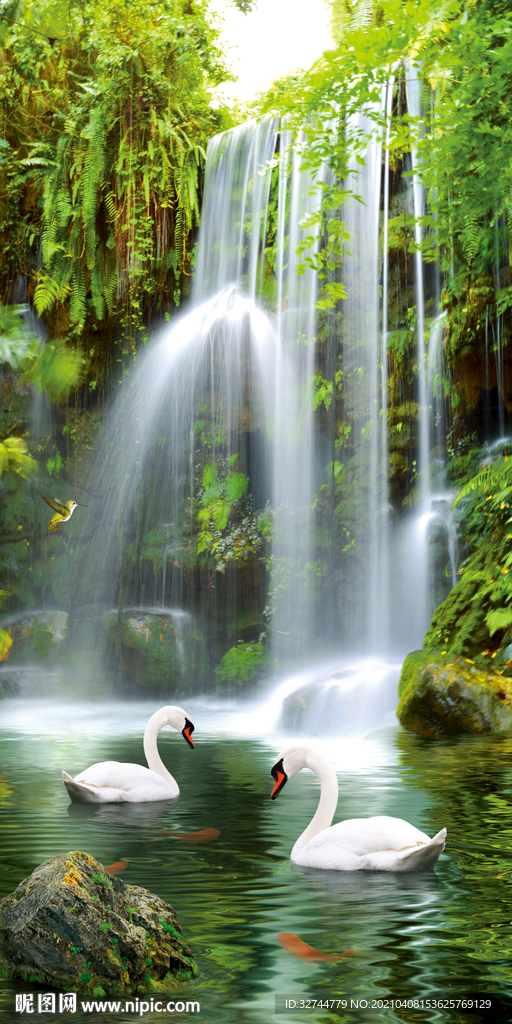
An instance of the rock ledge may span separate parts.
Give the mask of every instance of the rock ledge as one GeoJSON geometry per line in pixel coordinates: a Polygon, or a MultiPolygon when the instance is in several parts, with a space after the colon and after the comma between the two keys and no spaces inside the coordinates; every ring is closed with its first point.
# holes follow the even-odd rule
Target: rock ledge
{"type": "Polygon", "coordinates": [[[463,734],[485,734],[512,729],[512,680],[497,674],[488,674],[476,668],[469,659],[453,656],[448,653],[438,653],[422,650],[413,652],[405,659],[399,683],[399,702],[396,714],[404,727],[426,738],[432,739],[463,734]]]}

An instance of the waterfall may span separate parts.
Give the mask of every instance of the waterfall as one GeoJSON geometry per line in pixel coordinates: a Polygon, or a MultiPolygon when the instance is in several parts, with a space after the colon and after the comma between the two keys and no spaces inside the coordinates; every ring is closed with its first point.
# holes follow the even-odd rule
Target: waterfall
{"type": "Polygon", "coordinates": [[[386,518],[387,498],[386,486],[387,470],[382,453],[381,410],[382,382],[379,387],[379,363],[381,356],[379,285],[379,265],[380,201],[382,162],[382,140],[372,137],[376,125],[371,113],[381,113],[385,107],[385,89],[380,104],[353,115],[349,127],[353,135],[371,139],[365,146],[364,165],[360,166],[357,153],[352,159],[346,188],[361,197],[362,202],[352,201],[345,205],[344,218],[350,238],[350,256],[344,260],[344,281],[346,296],[343,305],[343,395],[345,412],[350,425],[349,454],[345,472],[355,505],[351,529],[355,543],[350,586],[355,586],[351,600],[344,587],[344,615],[349,600],[353,608],[351,631],[357,647],[381,650],[383,641],[380,612],[384,602],[382,565],[387,561],[383,548],[383,524],[386,518]]]}
{"type": "MultiPolygon", "coordinates": [[[[310,175],[301,169],[301,154],[305,139],[300,132],[295,143],[291,131],[284,129],[280,138],[282,156],[279,167],[276,269],[276,327],[280,351],[292,354],[297,375],[296,406],[292,418],[287,410],[285,424],[282,407],[276,408],[276,421],[281,423],[280,439],[289,434],[288,446],[280,440],[274,447],[274,464],[273,489],[275,505],[274,540],[272,556],[272,584],[274,595],[274,614],[272,624],[272,642],[274,650],[283,654],[304,653],[311,649],[314,636],[312,542],[313,427],[312,398],[315,350],[317,274],[311,267],[299,270],[300,258],[296,252],[306,233],[301,224],[316,211],[319,201],[318,191],[314,190],[310,175]]],[[[276,399],[279,403],[286,386],[284,363],[280,361],[276,368],[276,399]]]]}
{"type": "MultiPolygon", "coordinates": [[[[340,695],[340,709],[353,686],[346,680],[377,672],[375,658],[396,657],[378,673],[390,690],[381,706],[391,710],[399,656],[422,641],[429,613],[429,533],[444,530],[454,558],[455,549],[444,505],[433,509],[430,479],[431,418],[433,405],[435,430],[442,431],[442,407],[430,399],[442,360],[442,320],[430,331],[428,375],[421,252],[415,252],[417,358],[419,366],[419,500],[416,514],[390,507],[388,423],[388,301],[389,131],[396,85],[392,77],[376,103],[353,115],[346,131],[360,141],[344,187],[357,196],[336,213],[345,221],[351,242],[342,270],[346,297],[331,322],[333,350],[341,356],[331,376],[341,382],[334,412],[341,427],[330,451],[315,424],[313,386],[320,347],[316,305],[318,282],[313,260],[297,255],[319,206],[321,188],[301,166],[306,137],[271,118],[243,125],[213,138],[208,147],[204,196],[191,306],[159,331],[119,391],[86,485],[90,511],[78,520],[74,534],[76,549],[69,580],[76,652],[102,673],[105,653],[126,643],[123,621],[162,611],[172,624],[186,610],[189,634],[197,623],[207,643],[209,679],[227,649],[266,633],[274,672],[293,671],[324,649],[330,654],[326,677],[340,695]],[[338,475],[331,478],[330,516],[337,515],[336,560],[328,564],[319,538],[333,528],[325,506],[314,509],[313,496],[321,492],[330,453],[338,475]],[[267,516],[267,547],[265,566],[258,524],[267,516]],[[238,511],[236,494],[243,494],[246,480],[251,501],[238,511]],[[335,583],[326,587],[321,576],[328,570],[335,583]],[[331,656],[347,658],[338,672],[331,656]]],[[[414,212],[418,217],[424,205],[416,157],[413,153],[414,212]]],[[[324,674],[317,662],[313,674],[316,687],[324,674]]],[[[419,100],[409,85],[411,111],[419,100]]],[[[320,184],[328,180],[328,170],[321,170],[320,184]]]]}
{"type": "Polygon", "coordinates": [[[498,420],[499,436],[503,437],[505,433],[504,385],[503,359],[502,342],[502,318],[496,307],[496,317],[493,326],[493,333],[495,357],[497,397],[498,405],[498,420]]]}
{"type": "Polygon", "coordinates": [[[209,144],[205,190],[194,292],[196,300],[229,285],[242,289],[256,310],[265,304],[264,252],[269,240],[268,204],[271,181],[270,163],[278,146],[277,197],[275,272],[275,311],[267,329],[275,331],[274,353],[268,360],[273,386],[273,408],[267,416],[271,467],[267,494],[274,509],[273,540],[270,564],[270,640],[275,657],[301,654],[310,646],[312,626],[311,611],[311,514],[313,457],[312,386],[314,366],[316,274],[310,267],[299,275],[297,249],[306,234],[300,224],[316,210],[319,199],[309,175],[301,170],[302,133],[296,140],[286,127],[278,134],[276,120],[269,119],[258,124],[249,123],[213,139],[209,144]]]}
{"type": "Polygon", "coordinates": [[[300,222],[313,212],[318,201],[309,175],[300,172],[300,136],[295,144],[289,131],[278,134],[272,118],[257,125],[247,124],[210,141],[193,299],[190,310],[160,332],[138,362],[113,405],[85,490],[91,497],[91,512],[77,524],[75,535],[78,553],[73,562],[70,601],[74,613],[76,646],[102,669],[103,633],[113,630],[112,607],[119,609],[119,646],[124,612],[142,606],[185,607],[195,614],[204,633],[214,668],[228,645],[268,630],[274,659],[298,658],[310,646],[313,629],[312,608],[311,519],[313,455],[312,386],[314,364],[316,273],[310,268],[298,275],[297,246],[305,234],[300,222]],[[268,559],[270,587],[266,622],[262,617],[266,580],[257,549],[258,518],[267,501],[271,505],[273,544],[268,559]],[[277,238],[274,290],[277,309],[266,294],[264,255],[271,229],[277,238]],[[234,521],[227,541],[222,535],[245,477],[253,500],[242,522],[234,521]],[[280,147],[276,182],[279,201],[275,222],[269,223],[270,164],[280,147]],[[195,554],[198,541],[213,554],[207,568],[195,554]]]}
{"type": "Polygon", "coordinates": [[[390,582],[390,514],[392,510],[389,500],[389,449],[388,426],[388,312],[389,290],[388,229],[390,199],[389,176],[390,171],[389,152],[389,143],[395,79],[392,75],[386,88],[386,131],[383,172],[384,176],[383,197],[382,268],[382,313],[380,367],[380,393],[381,409],[380,432],[380,461],[382,477],[382,489],[380,525],[380,535],[378,549],[379,560],[377,577],[379,585],[375,588],[381,619],[381,649],[385,652],[389,651],[390,639],[390,606],[389,602],[390,582]]]}
{"type": "Polygon", "coordinates": [[[209,296],[215,295],[228,285],[236,283],[252,301],[261,292],[262,278],[262,259],[261,240],[265,233],[271,175],[268,165],[276,149],[278,125],[276,119],[268,118],[259,123],[247,122],[210,140],[208,147],[204,197],[201,213],[201,224],[194,278],[193,300],[196,305],[209,296]]]}
{"type": "MultiPolygon", "coordinates": [[[[421,249],[423,238],[422,218],[425,212],[425,197],[421,177],[421,163],[414,143],[411,147],[412,211],[414,215],[416,326],[416,337],[418,372],[418,409],[417,510],[405,532],[406,545],[403,549],[404,563],[410,570],[404,591],[407,596],[407,618],[411,639],[415,637],[419,647],[440,596],[435,593],[432,583],[432,562],[431,545],[434,531],[441,525],[453,585],[455,578],[456,547],[450,509],[451,499],[438,495],[433,489],[433,482],[444,489],[444,446],[445,442],[444,399],[441,390],[443,367],[442,339],[444,334],[444,317],[436,311],[427,338],[425,286],[423,259],[421,249]],[[439,507],[445,511],[440,516],[439,507]]],[[[407,65],[405,82],[408,113],[416,121],[417,129],[421,134],[424,130],[422,96],[422,86],[416,70],[412,65],[407,65]]],[[[436,284],[434,299],[438,303],[438,282],[436,284]]]]}
{"type": "MultiPolygon", "coordinates": [[[[411,151],[414,227],[415,255],[416,325],[418,364],[419,441],[418,450],[418,465],[420,504],[426,510],[430,499],[430,459],[429,426],[430,417],[427,390],[427,360],[425,338],[425,302],[423,260],[421,251],[422,233],[421,217],[425,214],[425,196],[420,174],[420,164],[416,147],[412,144],[411,151]]],[[[420,121],[422,116],[421,93],[421,83],[413,66],[408,65],[406,75],[406,91],[408,112],[410,116],[420,121]]]]}
{"type": "Polygon", "coordinates": [[[446,326],[446,313],[444,312],[434,318],[429,331],[428,352],[427,395],[431,410],[431,437],[436,465],[432,467],[432,474],[438,486],[444,487],[444,453],[446,433],[445,400],[443,389],[443,382],[445,375],[443,344],[446,326]]]}

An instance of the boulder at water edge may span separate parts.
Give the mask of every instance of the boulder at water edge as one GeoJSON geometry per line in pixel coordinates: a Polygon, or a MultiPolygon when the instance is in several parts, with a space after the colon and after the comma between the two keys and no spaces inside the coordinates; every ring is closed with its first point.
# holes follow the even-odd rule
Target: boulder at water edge
{"type": "Polygon", "coordinates": [[[107,874],[103,866],[86,853],[73,852],[54,857],[44,862],[9,895],[0,902],[0,974],[65,990],[82,990],[97,994],[127,994],[166,989],[197,974],[197,967],[172,907],[155,895],[140,887],[126,884],[107,874]]]}
{"type": "Polygon", "coordinates": [[[486,734],[512,728],[512,680],[497,674],[488,674],[478,669],[467,659],[423,650],[413,652],[405,659],[399,683],[399,700],[397,715],[403,727],[429,739],[464,734],[486,734]]]}

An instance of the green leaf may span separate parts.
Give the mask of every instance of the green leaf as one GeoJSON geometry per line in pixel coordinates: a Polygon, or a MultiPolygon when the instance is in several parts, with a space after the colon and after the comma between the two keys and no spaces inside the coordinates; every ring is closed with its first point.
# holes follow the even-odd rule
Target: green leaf
{"type": "Polygon", "coordinates": [[[203,485],[205,489],[209,488],[213,482],[217,480],[219,471],[217,463],[210,463],[205,466],[203,473],[203,485]]]}
{"type": "Polygon", "coordinates": [[[223,499],[219,499],[214,503],[213,512],[214,523],[217,530],[224,530],[228,522],[231,509],[230,503],[223,499]]]}
{"type": "Polygon", "coordinates": [[[228,476],[226,483],[226,496],[227,502],[234,502],[240,499],[246,492],[248,488],[248,481],[246,477],[243,473],[236,473],[228,476]]]}
{"type": "Polygon", "coordinates": [[[502,608],[488,612],[485,618],[485,621],[491,636],[498,631],[512,625],[512,608],[502,608]]]}

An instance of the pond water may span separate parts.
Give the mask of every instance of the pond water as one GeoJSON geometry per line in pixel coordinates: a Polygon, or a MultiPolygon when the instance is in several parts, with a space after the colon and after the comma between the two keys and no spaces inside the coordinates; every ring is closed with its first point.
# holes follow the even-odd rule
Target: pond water
{"type": "MultiPolygon", "coordinates": [[[[294,841],[314,813],[319,793],[317,779],[308,771],[293,777],[277,800],[272,802],[270,769],[285,739],[275,734],[258,739],[250,735],[250,718],[239,705],[215,705],[197,700],[185,702],[196,727],[193,752],[172,729],[160,733],[159,750],[182,788],[178,804],[72,806],[60,780],[63,767],[72,774],[100,759],[143,762],[141,733],[156,704],[62,703],[58,700],[3,701],[0,740],[1,897],[10,892],[46,858],[73,850],[84,850],[107,865],[124,858],[130,866],[118,877],[153,891],[174,906],[201,971],[196,981],[179,988],[179,998],[200,1001],[200,1014],[144,1014],[143,1020],[179,1019],[248,1024],[304,1021],[310,1024],[350,1021],[512,1021],[512,935],[511,912],[512,852],[512,735],[429,744],[393,725],[359,738],[331,738],[322,745],[339,770],[340,790],[337,818],[384,814],[404,817],[429,834],[448,827],[448,844],[434,872],[426,874],[346,873],[294,870],[288,857],[294,841]],[[324,954],[352,950],[354,955],[332,962],[309,962],[292,956],[278,941],[280,933],[292,933],[324,954]],[[275,1012],[275,995],[290,999],[347,1001],[348,1009],[275,1012]],[[218,840],[198,845],[166,836],[163,830],[190,833],[206,828],[220,829],[218,840]],[[456,1003],[425,1009],[426,1000],[456,1003]]],[[[32,990],[20,983],[3,982],[0,995],[1,1020],[131,1021],[142,1017],[132,1013],[16,1014],[15,994],[32,990]]]]}

